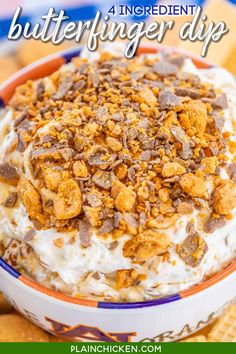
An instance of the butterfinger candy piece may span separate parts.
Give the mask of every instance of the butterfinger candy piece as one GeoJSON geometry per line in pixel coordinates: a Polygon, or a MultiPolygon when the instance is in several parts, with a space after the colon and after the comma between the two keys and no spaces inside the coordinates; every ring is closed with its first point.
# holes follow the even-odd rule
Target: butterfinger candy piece
{"type": "Polygon", "coordinates": [[[146,230],[141,234],[137,235],[127,242],[125,244],[123,248],[123,253],[125,257],[129,257],[134,259],[137,261],[144,261],[156,255],[164,254],[168,249],[170,245],[170,239],[168,235],[160,233],[157,231],[150,230],[146,230]]]}
{"type": "Polygon", "coordinates": [[[115,205],[118,211],[126,212],[130,211],[133,207],[135,203],[136,199],[136,194],[130,189],[125,187],[120,191],[115,199],[115,205]]]}
{"type": "Polygon", "coordinates": [[[213,199],[213,203],[215,211],[219,214],[225,215],[231,212],[231,210],[235,208],[236,204],[236,189],[235,185],[233,181],[223,180],[222,180],[221,184],[218,186],[214,192],[213,199]]]}
{"type": "Polygon", "coordinates": [[[215,325],[210,332],[208,336],[208,340],[211,342],[231,342],[235,339],[236,335],[236,305],[230,305],[225,314],[217,321],[215,325]]]}
{"type": "Polygon", "coordinates": [[[176,65],[169,62],[165,60],[160,60],[155,64],[153,68],[156,73],[161,77],[167,77],[165,76],[175,75],[177,72],[178,68],[176,65]]]}
{"type": "Polygon", "coordinates": [[[205,105],[200,101],[192,101],[191,103],[187,103],[184,108],[184,110],[182,114],[180,114],[180,121],[184,129],[186,129],[186,130],[191,128],[195,130],[197,134],[198,133],[204,133],[205,129],[206,129],[207,117],[207,110],[205,105]]]}
{"type": "Polygon", "coordinates": [[[186,134],[184,130],[181,127],[173,125],[172,126],[170,129],[171,133],[177,142],[179,142],[182,146],[182,148],[180,152],[180,155],[183,160],[187,160],[192,158],[193,154],[190,144],[190,142],[189,138],[186,134]]]}
{"type": "Polygon", "coordinates": [[[16,192],[12,192],[7,198],[4,203],[4,207],[8,208],[12,208],[14,207],[16,203],[18,198],[18,194],[16,192]]]}
{"type": "Polygon", "coordinates": [[[193,336],[181,341],[182,342],[207,342],[207,341],[206,337],[202,335],[197,335],[199,336],[193,336]]]}
{"type": "Polygon", "coordinates": [[[217,229],[223,227],[226,223],[226,219],[222,216],[218,218],[213,217],[215,216],[210,216],[210,217],[206,222],[204,226],[204,231],[207,233],[212,233],[217,229]]]}
{"type": "Polygon", "coordinates": [[[3,182],[8,183],[13,185],[17,185],[17,184],[19,180],[19,176],[17,172],[17,170],[14,166],[9,163],[4,163],[0,164],[0,180],[3,182]]]}
{"type": "Polygon", "coordinates": [[[110,190],[112,186],[112,184],[113,174],[110,172],[99,170],[98,169],[94,175],[93,174],[92,180],[97,186],[103,189],[110,190]]]}
{"type": "Polygon", "coordinates": [[[181,177],[179,182],[181,187],[185,193],[194,198],[196,197],[203,198],[207,193],[207,189],[204,181],[199,177],[198,177],[191,173],[187,173],[182,176],[181,177]]]}
{"type": "Polygon", "coordinates": [[[183,174],[186,172],[186,168],[178,163],[172,162],[174,163],[169,162],[167,163],[165,163],[163,167],[162,174],[164,178],[167,178],[183,174]]]}
{"type": "Polygon", "coordinates": [[[56,216],[56,218],[62,220],[71,218],[75,217],[80,214],[81,210],[82,197],[80,189],[77,183],[72,179],[68,179],[68,180],[62,183],[59,187],[57,196],[55,197],[54,204],[54,212],[56,216]]]}
{"type": "Polygon", "coordinates": [[[12,308],[9,303],[8,303],[3,295],[4,294],[0,294],[0,314],[3,314],[11,312],[12,308]]]}
{"type": "Polygon", "coordinates": [[[50,338],[50,342],[66,342],[66,340],[60,338],[52,335],[50,335],[49,340],[50,338]]]}
{"type": "Polygon", "coordinates": [[[64,98],[69,92],[73,87],[73,78],[69,75],[63,78],[59,84],[57,92],[54,94],[53,98],[56,100],[60,100],[64,98]]]}
{"type": "Polygon", "coordinates": [[[161,110],[171,109],[176,107],[176,106],[180,105],[181,101],[180,98],[170,91],[168,90],[166,90],[161,93],[159,97],[159,105],[161,110]]]}
{"type": "Polygon", "coordinates": [[[6,314],[0,316],[0,342],[49,342],[49,335],[41,329],[23,317],[17,314],[6,314]]]}
{"type": "Polygon", "coordinates": [[[30,182],[25,179],[21,179],[18,186],[19,192],[20,197],[31,219],[40,221],[42,224],[44,220],[42,213],[42,207],[41,198],[38,192],[30,182]]]}
{"type": "Polygon", "coordinates": [[[49,189],[52,191],[57,191],[59,187],[63,180],[63,175],[66,175],[64,171],[64,174],[63,171],[59,169],[54,166],[46,165],[47,164],[43,165],[42,165],[41,169],[43,174],[44,180],[47,187],[49,189]]]}
{"type": "Polygon", "coordinates": [[[201,237],[196,233],[194,234],[190,234],[181,244],[177,245],[176,250],[179,256],[186,264],[191,266],[192,267],[197,267],[200,263],[208,249],[208,247],[204,239],[201,237]]]}
{"type": "Polygon", "coordinates": [[[135,283],[135,281],[137,278],[137,273],[135,269],[124,269],[122,270],[118,270],[116,273],[117,289],[120,290],[124,288],[127,288],[131,286],[135,283]]]}

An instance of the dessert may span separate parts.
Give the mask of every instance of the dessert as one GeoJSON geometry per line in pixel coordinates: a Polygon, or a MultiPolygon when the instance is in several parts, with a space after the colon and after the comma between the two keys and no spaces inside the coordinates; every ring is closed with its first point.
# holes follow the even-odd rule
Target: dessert
{"type": "Polygon", "coordinates": [[[139,301],[175,293],[198,283],[220,270],[233,260],[236,250],[236,239],[234,235],[236,196],[236,140],[234,115],[236,107],[235,93],[236,87],[233,76],[219,68],[197,69],[191,60],[175,54],[147,55],[128,60],[105,52],[97,59],[77,58],[50,76],[36,81],[29,81],[17,89],[8,106],[2,113],[0,132],[0,196],[1,230],[0,235],[2,256],[12,266],[48,287],[72,296],[92,298],[109,301],[139,301]]]}

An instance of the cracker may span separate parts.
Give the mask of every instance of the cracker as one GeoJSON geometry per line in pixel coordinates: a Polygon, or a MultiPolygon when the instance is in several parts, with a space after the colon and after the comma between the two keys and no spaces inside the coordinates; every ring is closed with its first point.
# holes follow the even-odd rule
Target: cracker
{"type": "Polygon", "coordinates": [[[195,335],[199,336],[200,335],[204,335],[202,336],[208,337],[208,335],[212,329],[215,325],[217,321],[213,321],[213,322],[200,330],[195,333],[195,335]]]}
{"type": "Polygon", "coordinates": [[[194,336],[188,337],[187,339],[180,341],[183,342],[207,342],[207,340],[205,336],[203,335],[196,335],[198,336],[194,336]]]}
{"type": "Polygon", "coordinates": [[[0,315],[0,342],[49,342],[49,335],[41,329],[36,326],[23,317],[15,313],[10,314],[0,315]]]}
{"type": "Polygon", "coordinates": [[[67,341],[63,339],[52,335],[50,335],[49,340],[50,338],[50,342],[65,342],[67,341]]]}
{"type": "Polygon", "coordinates": [[[236,335],[236,305],[230,305],[225,314],[217,321],[215,326],[213,327],[208,336],[208,340],[211,342],[231,342],[235,339],[236,335]]]}
{"type": "Polygon", "coordinates": [[[11,312],[12,308],[9,303],[8,303],[3,295],[3,294],[0,293],[0,314],[3,314],[11,312]]]}

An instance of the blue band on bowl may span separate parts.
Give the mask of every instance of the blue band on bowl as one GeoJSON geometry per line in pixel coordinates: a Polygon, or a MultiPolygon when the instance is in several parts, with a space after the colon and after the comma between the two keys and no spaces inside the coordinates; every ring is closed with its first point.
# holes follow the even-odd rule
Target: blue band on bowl
{"type": "Polygon", "coordinates": [[[19,278],[21,274],[18,272],[8,264],[1,258],[0,259],[0,267],[4,269],[6,271],[12,276],[15,278],[19,278]]]}
{"type": "Polygon", "coordinates": [[[105,302],[98,302],[98,308],[109,309],[130,309],[147,307],[159,305],[164,304],[175,301],[176,301],[182,298],[181,297],[179,294],[173,294],[175,295],[166,296],[158,299],[154,299],[147,301],[135,302],[125,303],[105,302]]]}
{"type": "Polygon", "coordinates": [[[2,98],[0,98],[0,108],[4,108],[5,106],[5,104],[2,98]]]}
{"type": "Polygon", "coordinates": [[[71,50],[66,52],[67,53],[62,53],[62,55],[66,63],[72,62],[70,61],[75,57],[80,55],[81,53],[82,48],[75,48],[71,50]]]}

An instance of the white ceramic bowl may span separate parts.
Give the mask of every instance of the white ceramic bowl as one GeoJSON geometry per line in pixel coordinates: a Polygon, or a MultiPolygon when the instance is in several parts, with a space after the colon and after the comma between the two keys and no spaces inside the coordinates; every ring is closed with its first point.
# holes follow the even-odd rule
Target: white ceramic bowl
{"type": "MultiPolygon", "coordinates": [[[[103,341],[108,342],[119,341],[123,342],[134,341],[174,341],[191,334],[213,321],[233,300],[236,295],[236,260],[220,272],[211,278],[187,290],[170,296],[148,301],[132,303],[120,303],[102,302],[73,298],[45,288],[36,282],[17,272],[0,258],[0,289],[5,295],[9,302],[20,312],[29,319],[46,330],[56,335],[71,341],[103,341]]],[[[0,88],[0,105],[4,106],[9,100],[17,86],[23,83],[28,79],[36,79],[50,74],[63,64],[70,61],[72,57],[79,55],[81,50],[77,48],[54,55],[35,63],[20,71],[3,84],[0,88]]],[[[156,53],[166,47],[142,47],[139,52],[156,53]]],[[[202,60],[191,56],[196,66],[206,68],[210,65],[202,60]]]]}

